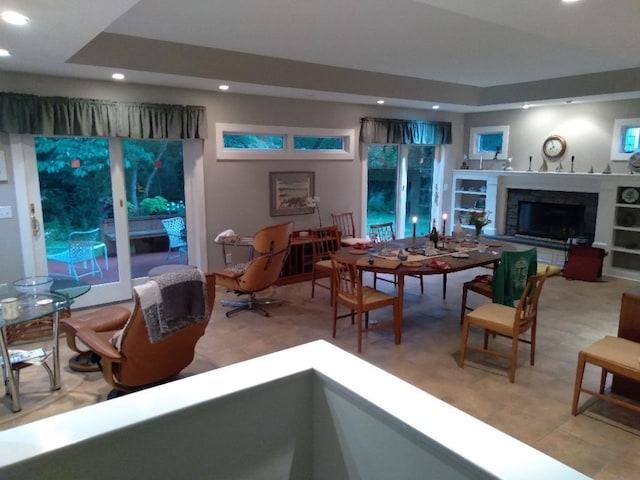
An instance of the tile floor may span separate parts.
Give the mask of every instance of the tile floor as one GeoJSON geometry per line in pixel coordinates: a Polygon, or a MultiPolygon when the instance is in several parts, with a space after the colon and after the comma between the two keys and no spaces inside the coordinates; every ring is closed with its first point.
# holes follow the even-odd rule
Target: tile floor
{"type": "MultiPolygon", "coordinates": [[[[629,281],[607,278],[603,282],[589,283],[553,277],[548,280],[541,298],[536,363],[532,368],[528,363],[528,346],[523,344],[515,384],[509,384],[506,363],[500,360],[486,360],[478,354],[472,354],[463,370],[456,364],[460,335],[459,316],[461,283],[484,270],[479,269],[449,275],[447,300],[441,298],[441,278],[425,276],[425,295],[420,295],[417,279],[407,279],[402,345],[394,345],[391,331],[371,332],[365,336],[361,358],[407,381],[441,399],[592,477],[600,480],[640,478],[640,437],[637,432],[606,423],[587,413],[572,417],[570,409],[578,350],[605,335],[616,335],[621,294],[640,285],[629,281]]],[[[198,345],[196,358],[183,374],[189,375],[220,367],[317,339],[324,339],[357,355],[355,331],[346,318],[339,323],[337,339],[331,338],[331,311],[326,290],[318,289],[315,299],[310,299],[310,284],[306,282],[277,288],[275,296],[286,301],[283,305],[271,306],[272,316],[265,318],[251,312],[245,312],[228,319],[218,300],[235,296],[219,288],[214,313],[206,334],[198,345]]],[[[63,341],[61,355],[63,362],[63,390],[52,394],[47,391],[46,374],[39,368],[24,369],[21,379],[23,411],[12,415],[6,397],[0,408],[0,430],[78,407],[105,400],[108,390],[99,373],[72,373],[65,364],[71,354],[63,341]]],[[[587,370],[585,379],[592,386],[598,385],[599,371],[587,370]]],[[[390,314],[379,310],[373,317],[382,320],[390,314]]],[[[391,285],[379,284],[380,288],[393,291],[391,285]]],[[[630,418],[640,424],[640,414],[630,418]]],[[[481,334],[475,331],[472,338],[479,339],[481,334]]],[[[506,339],[496,339],[506,347],[506,339]]]]}

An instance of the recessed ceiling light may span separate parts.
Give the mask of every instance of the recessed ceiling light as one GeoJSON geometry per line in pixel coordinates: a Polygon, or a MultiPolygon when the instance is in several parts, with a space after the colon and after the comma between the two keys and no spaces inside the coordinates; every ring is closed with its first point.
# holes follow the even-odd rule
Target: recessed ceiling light
{"type": "Polygon", "coordinates": [[[531,106],[527,103],[526,103],[522,105],[523,110],[524,109],[527,109],[531,106]]]}
{"type": "Polygon", "coordinates": [[[9,51],[5,49],[0,49],[0,57],[7,57],[11,56],[9,51]]]}
{"type": "Polygon", "coordinates": [[[219,90],[227,91],[230,88],[229,85],[222,84],[224,85],[219,85],[219,90]]]}
{"type": "Polygon", "coordinates": [[[574,3],[579,1],[581,0],[562,0],[562,3],[574,3]]]}
{"type": "Polygon", "coordinates": [[[384,100],[380,99],[381,100],[377,100],[376,103],[380,105],[384,104],[385,102],[384,100]]]}
{"type": "Polygon", "coordinates": [[[440,108],[440,106],[438,105],[433,105],[431,108],[435,110],[441,109],[440,108]]]}
{"type": "Polygon", "coordinates": [[[2,12],[1,16],[2,20],[9,24],[21,26],[25,25],[29,22],[29,18],[24,15],[14,11],[7,10],[2,12]]]}
{"type": "Polygon", "coordinates": [[[117,80],[123,80],[125,78],[124,74],[120,73],[116,73],[112,74],[112,79],[117,80]]]}

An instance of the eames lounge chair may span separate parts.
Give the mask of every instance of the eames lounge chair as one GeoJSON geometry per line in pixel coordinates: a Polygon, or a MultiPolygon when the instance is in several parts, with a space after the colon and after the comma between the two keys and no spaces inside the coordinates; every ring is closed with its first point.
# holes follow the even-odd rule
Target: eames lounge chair
{"type": "Polygon", "coordinates": [[[274,285],[279,278],[289,252],[293,231],[293,222],[278,225],[266,227],[257,232],[253,241],[254,258],[247,263],[225,268],[214,272],[217,284],[234,291],[239,295],[248,295],[247,299],[234,301],[228,300],[223,300],[221,305],[236,307],[226,312],[227,318],[243,310],[252,310],[264,316],[269,316],[269,312],[261,306],[268,304],[281,303],[275,299],[259,300],[255,295],[274,285]]]}
{"type": "Polygon", "coordinates": [[[160,275],[140,286],[134,287],[134,308],[124,321],[119,311],[113,311],[116,317],[109,318],[107,309],[103,309],[103,315],[83,324],[68,320],[61,323],[66,334],[74,337],[74,345],[79,339],[98,358],[104,378],[117,392],[127,393],[167,381],[175,377],[192,362],[196,343],[204,333],[209,321],[215,298],[215,277],[209,274],[205,276],[199,269],[187,269],[160,275]],[[153,302],[159,296],[162,300],[162,307],[153,302]]]}

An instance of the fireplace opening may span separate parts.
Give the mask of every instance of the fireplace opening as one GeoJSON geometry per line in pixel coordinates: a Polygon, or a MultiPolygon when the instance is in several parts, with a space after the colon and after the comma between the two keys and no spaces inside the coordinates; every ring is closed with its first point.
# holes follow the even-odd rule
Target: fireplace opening
{"type": "Polygon", "coordinates": [[[518,210],[516,235],[537,238],[564,241],[570,238],[581,237],[586,233],[584,228],[585,206],[583,205],[553,203],[533,201],[518,201],[518,210]]]}

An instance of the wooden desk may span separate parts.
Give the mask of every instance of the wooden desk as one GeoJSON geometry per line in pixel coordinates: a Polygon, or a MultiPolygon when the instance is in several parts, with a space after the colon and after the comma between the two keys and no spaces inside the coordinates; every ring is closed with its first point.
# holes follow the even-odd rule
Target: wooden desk
{"type": "MultiPolygon", "coordinates": [[[[401,265],[396,268],[385,268],[363,262],[357,266],[360,273],[367,272],[396,275],[398,280],[399,314],[402,321],[403,314],[404,278],[408,275],[434,275],[449,274],[478,267],[492,265],[494,269],[500,261],[502,251],[509,250],[509,246],[501,244],[500,247],[487,248],[487,252],[480,252],[476,250],[468,250],[469,258],[456,258],[444,252],[438,256],[429,257],[418,266],[411,266],[401,265]],[[440,269],[428,266],[432,259],[445,260],[452,268],[440,269]]],[[[341,258],[366,258],[366,255],[359,255],[352,253],[352,248],[342,248],[335,253],[341,258]]],[[[411,246],[412,238],[386,242],[396,248],[406,248],[411,246]]]]}

